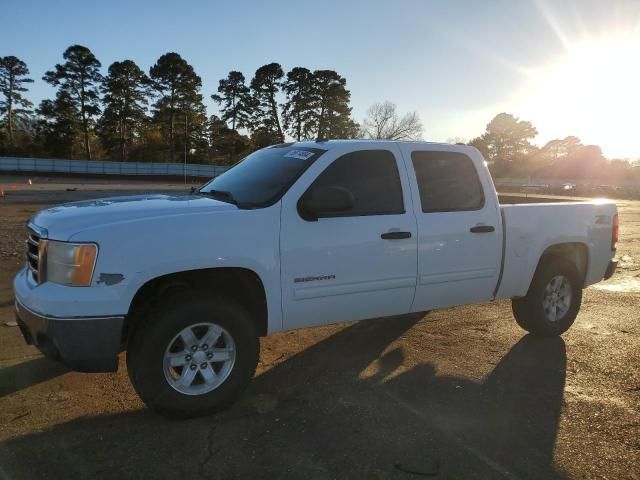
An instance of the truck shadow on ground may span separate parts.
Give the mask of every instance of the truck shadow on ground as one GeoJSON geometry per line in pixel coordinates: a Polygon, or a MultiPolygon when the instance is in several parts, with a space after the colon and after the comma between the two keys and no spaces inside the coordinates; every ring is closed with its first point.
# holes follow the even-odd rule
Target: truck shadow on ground
{"type": "Polygon", "coordinates": [[[561,338],[540,340],[525,335],[502,359],[492,372],[480,383],[465,378],[438,375],[432,364],[422,364],[406,369],[402,347],[388,349],[390,344],[409,330],[420,319],[407,317],[361,322],[344,329],[257,376],[242,400],[228,411],[207,418],[179,422],[166,420],[146,410],[88,418],[82,418],[0,444],[1,474],[11,477],[66,478],[173,478],[186,475],[201,478],[349,478],[360,479],[436,477],[447,478],[564,478],[552,462],[563,397],[566,362],[565,345],[561,338]]]}
{"type": "Polygon", "coordinates": [[[5,367],[0,369],[0,398],[10,394],[51,379],[70,371],[58,362],[43,357],[39,357],[13,366],[5,367]]]}

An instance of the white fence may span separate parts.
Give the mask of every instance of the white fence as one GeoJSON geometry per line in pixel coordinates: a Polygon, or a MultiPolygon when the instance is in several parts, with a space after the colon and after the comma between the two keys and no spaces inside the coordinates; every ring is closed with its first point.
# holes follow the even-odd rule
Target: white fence
{"type": "Polygon", "coordinates": [[[176,176],[203,177],[212,178],[224,172],[228,167],[224,166],[200,164],[128,162],[76,160],[5,157],[0,157],[0,172],[25,172],[58,173],[100,175],[115,175],[176,176]]]}

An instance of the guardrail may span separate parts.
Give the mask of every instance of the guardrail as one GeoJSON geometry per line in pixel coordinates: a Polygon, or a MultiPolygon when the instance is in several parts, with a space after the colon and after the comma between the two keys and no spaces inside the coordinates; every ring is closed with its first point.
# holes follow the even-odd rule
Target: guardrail
{"type": "Polygon", "coordinates": [[[613,187],[620,187],[636,189],[640,187],[640,185],[637,180],[620,180],[614,181],[598,180],[583,178],[542,178],[504,178],[495,178],[494,182],[496,186],[511,186],[515,187],[526,186],[539,186],[562,187],[568,184],[576,186],[581,185],[583,186],[596,187],[605,185],[613,187]]]}
{"type": "Polygon", "coordinates": [[[171,163],[135,162],[126,162],[83,160],[51,159],[7,157],[0,157],[0,172],[28,172],[74,174],[101,175],[152,176],[179,176],[212,178],[224,172],[229,167],[216,165],[171,163]]]}

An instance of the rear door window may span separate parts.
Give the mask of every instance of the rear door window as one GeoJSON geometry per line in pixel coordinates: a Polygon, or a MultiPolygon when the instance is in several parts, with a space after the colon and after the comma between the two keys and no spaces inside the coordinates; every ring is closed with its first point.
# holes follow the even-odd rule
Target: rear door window
{"type": "Polygon", "coordinates": [[[466,211],[480,210],[484,205],[485,201],[483,189],[479,179],[478,174],[471,158],[462,153],[441,151],[412,151],[411,157],[416,176],[421,203],[422,211],[426,213],[437,212],[466,211]]]}

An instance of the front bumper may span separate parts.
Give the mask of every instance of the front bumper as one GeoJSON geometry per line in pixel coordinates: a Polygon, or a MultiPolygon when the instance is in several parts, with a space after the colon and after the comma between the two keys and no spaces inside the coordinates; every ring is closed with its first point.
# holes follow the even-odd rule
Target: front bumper
{"type": "Polygon", "coordinates": [[[85,372],[108,372],[117,370],[124,316],[65,318],[59,318],[42,315],[30,310],[16,299],[15,305],[17,322],[25,339],[28,344],[33,344],[45,355],[60,361],[73,370],[85,372]]]}
{"type": "Polygon", "coordinates": [[[611,260],[608,265],[604,276],[604,280],[606,280],[612,277],[616,270],[618,262],[617,260],[611,260]]]}

